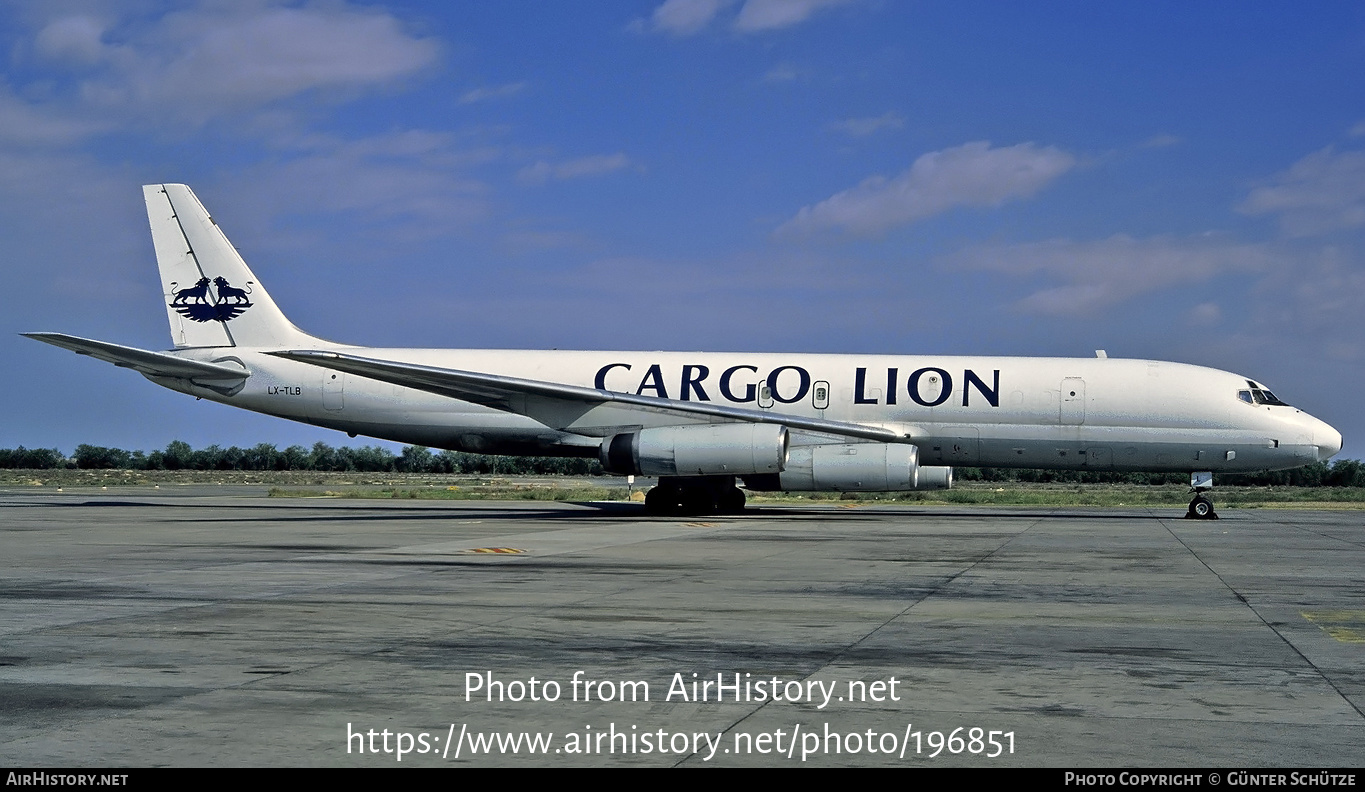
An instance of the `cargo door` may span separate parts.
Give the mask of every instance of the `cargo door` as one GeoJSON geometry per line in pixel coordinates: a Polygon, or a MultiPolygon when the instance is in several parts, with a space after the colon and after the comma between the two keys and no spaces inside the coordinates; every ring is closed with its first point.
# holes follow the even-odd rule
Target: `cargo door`
{"type": "Polygon", "coordinates": [[[1062,381],[1059,397],[1060,412],[1059,423],[1064,426],[1079,426],[1085,422],[1086,399],[1085,383],[1082,378],[1066,378],[1062,381]]]}
{"type": "Polygon", "coordinates": [[[341,411],[344,407],[345,373],[331,370],[323,370],[323,405],[326,410],[333,411],[341,411]]]}

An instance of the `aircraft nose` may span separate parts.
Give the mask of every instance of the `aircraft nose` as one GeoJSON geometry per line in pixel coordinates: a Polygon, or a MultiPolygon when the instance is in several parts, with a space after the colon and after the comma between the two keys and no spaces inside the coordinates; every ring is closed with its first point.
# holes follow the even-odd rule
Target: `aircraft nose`
{"type": "Polygon", "coordinates": [[[1340,451],[1343,443],[1342,435],[1332,427],[1323,422],[1319,421],[1320,426],[1314,431],[1314,437],[1318,450],[1319,461],[1326,461],[1340,451]]]}

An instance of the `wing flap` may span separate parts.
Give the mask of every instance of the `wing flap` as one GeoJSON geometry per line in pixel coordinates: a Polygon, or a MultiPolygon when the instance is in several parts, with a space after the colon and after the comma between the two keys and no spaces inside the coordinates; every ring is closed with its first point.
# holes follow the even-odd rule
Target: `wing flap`
{"type": "Polygon", "coordinates": [[[149,376],[208,381],[242,380],[250,376],[250,372],[240,367],[185,359],[168,353],[145,350],[58,333],[35,332],[22,335],[126,368],[132,369],[149,376]]]}
{"type": "Polygon", "coordinates": [[[650,397],[573,385],[369,358],[339,352],[312,350],[295,350],[268,353],[276,356],[433,393],[540,420],[557,429],[568,429],[573,419],[596,407],[610,405],[683,418],[692,422],[725,423],[731,422],[780,424],[792,428],[844,437],[891,443],[913,443],[909,436],[889,428],[705,403],[650,397]]]}

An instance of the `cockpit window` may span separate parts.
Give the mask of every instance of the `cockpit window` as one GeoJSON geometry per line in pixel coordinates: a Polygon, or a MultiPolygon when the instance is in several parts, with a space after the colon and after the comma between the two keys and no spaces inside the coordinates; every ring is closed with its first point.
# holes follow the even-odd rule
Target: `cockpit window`
{"type": "Polygon", "coordinates": [[[1254,387],[1249,390],[1239,390],[1237,393],[1238,399],[1249,404],[1275,406],[1291,406],[1276,397],[1271,391],[1258,387],[1254,387]]]}

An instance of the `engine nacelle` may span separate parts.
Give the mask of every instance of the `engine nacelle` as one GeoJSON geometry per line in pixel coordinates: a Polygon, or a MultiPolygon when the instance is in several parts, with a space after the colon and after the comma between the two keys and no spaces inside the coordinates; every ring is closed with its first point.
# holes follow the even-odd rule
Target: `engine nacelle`
{"type": "Polygon", "coordinates": [[[920,491],[929,490],[942,490],[951,489],[953,482],[953,468],[949,466],[921,466],[919,470],[918,485],[915,489],[920,491]]]}
{"type": "Polygon", "coordinates": [[[652,476],[673,476],[778,474],[785,469],[788,455],[789,437],[786,427],[772,424],[733,423],[652,428],[612,436],[603,442],[599,455],[604,469],[613,473],[652,476]]]}
{"type": "Polygon", "coordinates": [[[786,470],[775,476],[746,476],[745,485],[752,490],[869,492],[888,492],[943,489],[951,487],[953,470],[949,467],[921,467],[918,463],[918,448],[914,445],[865,443],[861,444],[833,444],[799,447],[791,450],[786,470]]]}

